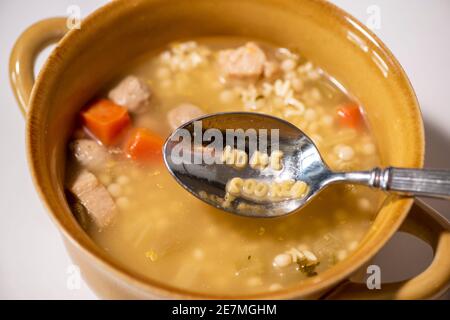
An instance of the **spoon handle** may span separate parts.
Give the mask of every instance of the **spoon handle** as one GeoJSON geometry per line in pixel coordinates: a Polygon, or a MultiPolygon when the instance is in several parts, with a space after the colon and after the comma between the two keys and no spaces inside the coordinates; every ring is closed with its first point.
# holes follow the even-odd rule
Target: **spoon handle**
{"type": "Polygon", "coordinates": [[[391,192],[408,195],[443,198],[450,199],[450,170],[414,169],[389,167],[384,169],[376,168],[370,171],[356,172],[350,172],[344,173],[338,181],[345,181],[368,185],[377,188],[391,192]]]}

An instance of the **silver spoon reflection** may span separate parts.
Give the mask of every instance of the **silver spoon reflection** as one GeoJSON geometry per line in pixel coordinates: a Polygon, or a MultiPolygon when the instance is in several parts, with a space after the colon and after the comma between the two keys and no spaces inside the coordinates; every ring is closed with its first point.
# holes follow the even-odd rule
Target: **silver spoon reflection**
{"type": "Polygon", "coordinates": [[[450,194],[450,170],[430,170],[397,168],[375,169],[368,171],[346,172],[334,172],[326,165],[313,141],[297,127],[287,121],[268,115],[244,112],[231,112],[211,114],[198,118],[186,123],[172,133],[165,143],[163,152],[165,164],[178,183],[198,198],[215,207],[241,216],[260,217],[274,217],[286,215],[296,211],[305,205],[327,186],[334,183],[351,183],[364,185],[409,196],[415,195],[448,198],[450,194]],[[304,181],[308,187],[303,197],[274,201],[270,199],[257,200],[241,197],[226,201],[227,197],[226,187],[228,182],[235,177],[260,181],[304,181]],[[227,143],[227,134],[236,130],[243,130],[236,132],[257,133],[257,149],[267,150],[268,155],[273,150],[279,150],[283,153],[281,170],[273,170],[269,168],[262,170],[253,168],[248,165],[240,169],[220,162],[220,155],[226,145],[246,152],[250,160],[252,145],[251,134],[245,135],[241,145],[236,140],[227,143]],[[223,142],[218,150],[211,147],[218,137],[218,132],[223,142]],[[212,131],[207,129],[214,129],[215,135],[211,134],[212,131]]]}

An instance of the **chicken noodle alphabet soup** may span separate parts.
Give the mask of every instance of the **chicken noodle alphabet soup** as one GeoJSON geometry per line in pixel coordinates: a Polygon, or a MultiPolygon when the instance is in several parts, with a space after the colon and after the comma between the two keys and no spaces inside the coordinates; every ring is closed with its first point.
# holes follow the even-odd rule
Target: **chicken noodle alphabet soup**
{"type": "MultiPolygon", "coordinates": [[[[171,44],[158,53],[151,53],[130,65],[119,79],[80,111],[77,126],[68,145],[66,181],[67,198],[79,223],[98,245],[122,265],[147,277],[169,285],[203,293],[240,294],[281,290],[320,273],[337,264],[355,250],[371,223],[383,200],[382,194],[364,187],[349,185],[334,185],[323,192],[299,213],[274,219],[255,219],[236,216],[213,208],[194,197],[177,184],[164,166],[162,158],[162,144],[172,131],[187,121],[205,114],[228,111],[251,111],[273,115],[291,122],[312,138],[329,166],[336,170],[363,170],[379,165],[378,152],[364,117],[364,108],[329,75],[298,52],[257,41],[229,38],[207,38],[171,44]]],[[[246,181],[237,177],[229,181],[226,191],[234,197],[263,198],[270,201],[303,196],[308,186],[300,181],[281,181],[263,184],[258,181],[246,181]]],[[[282,170],[283,154],[259,153],[247,155],[233,146],[224,146],[224,164],[235,167],[250,166],[256,170],[282,170]]]]}

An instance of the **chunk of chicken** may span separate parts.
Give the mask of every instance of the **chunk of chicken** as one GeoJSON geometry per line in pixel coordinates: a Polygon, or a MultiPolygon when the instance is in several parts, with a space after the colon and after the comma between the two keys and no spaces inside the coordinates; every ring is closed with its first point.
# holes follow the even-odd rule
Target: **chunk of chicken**
{"type": "Polygon", "coordinates": [[[230,78],[245,79],[256,79],[263,74],[267,58],[263,50],[259,46],[252,42],[248,42],[243,46],[230,50],[224,50],[219,52],[218,63],[221,70],[224,75],[230,78]]]}
{"type": "Polygon", "coordinates": [[[92,173],[83,169],[73,174],[69,179],[67,187],[79,200],[81,204],[85,207],[88,213],[98,227],[103,228],[107,226],[110,223],[117,212],[117,207],[112,197],[107,190],[92,173]]]}
{"type": "Polygon", "coordinates": [[[167,117],[170,127],[174,130],[183,124],[191,120],[204,114],[204,112],[198,107],[192,104],[188,103],[183,103],[175,108],[169,111],[167,117]]]}
{"type": "Polygon", "coordinates": [[[146,82],[139,78],[135,76],[127,76],[115,87],[109,92],[108,96],[113,102],[126,108],[133,113],[139,113],[145,110],[149,104],[150,98],[152,94],[150,89],[146,82]]]}
{"type": "Polygon", "coordinates": [[[93,140],[87,139],[78,139],[71,142],[70,147],[72,151],[75,158],[80,165],[86,168],[91,171],[95,172],[100,170],[108,160],[110,156],[108,152],[105,147],[93,140]]]}

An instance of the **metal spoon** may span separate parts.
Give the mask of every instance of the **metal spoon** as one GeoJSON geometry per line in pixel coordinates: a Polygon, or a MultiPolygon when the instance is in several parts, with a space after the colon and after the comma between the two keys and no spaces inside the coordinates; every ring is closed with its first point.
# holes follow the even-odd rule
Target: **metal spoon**
{"type": "MultiPolygon", "coordinates": [[[[322,190],[330,184],[339,183],[348,183],[365,185],[387,191],[409,196],[441,197],[450,198],[450,170],[435,170],[396,168],[391,167],[383,169],[377,168],[367,171],[343,172],[334,172],[326,165],[313,141],[294,125],[284,120],[264,114],[241,112],[231,112],[206,115],[188,122],[173,132],[164,144],[164,161],[169,171],[182,186],[198,198],[213,206],[241,216],[262,217],[274,217],[286,215],[298,210],[309,202],[322,190]],[[220,130],[225,146],[227,129],[255,129],[259,134],[261,129],[268,129],[267,144],[268,150],[277,148],[283,152],[282,170],[273,170],[269,168],[264,170],[254,169],[247,165],[243,170],[221,163],[205,163],[201,158],[205,151],[210,153],[209,141],[202,141],[203,135],[211,128],[220,130]],[[289,179],[306,182],[308,186],[306,194],[300,198],[281,201],[262,200],[258,201],[238,196],[233,202],[225,201],[227,183],[234,177],[245,179],[255,179],[263,181],[281,181],[289,179]],[[278,143],[272,141],[271,129],[278,129],[279,138],[278,143]],[[182,162],[182,157],[191,160],[182,162]],[[183,140],[181,136],[192,138],[183,140]],[[184,151],[180,153],[181,145],[184,151]]],[[[248,138],[244,147],[247,153],[250,147],[248,138]]]]}

